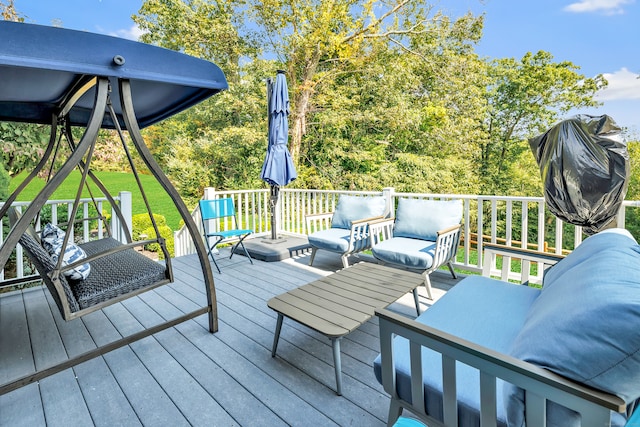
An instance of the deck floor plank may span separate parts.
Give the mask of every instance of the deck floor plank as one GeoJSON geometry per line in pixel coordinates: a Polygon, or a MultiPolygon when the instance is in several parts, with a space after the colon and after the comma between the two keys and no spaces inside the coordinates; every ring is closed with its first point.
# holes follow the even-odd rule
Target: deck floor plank
{"type": "Polygon", "coordinates": [[[33,372],[35,368],[32,357],[31,346],[29,335],[26,312],[22,292],[14,292],[0,298],[0,380],[4,383],[25,373],[33,372]]]}
{"type": "Polygon", "coordinates": [[[39,384],[45,415],[46,422],[47,426],[56,427],[80,427],[92,424],[92,418],[83,396],[81,392],[73,370],[69,369],[41,380],[39,384]]]}
{"type": "Polygon", "coordinates": [[[29,336],[31,340],[34,362],[37,369],[45,368],[64,360],[68,357],[61,338],[56,327],[54,319],[45,296],[45,292],[43,288],[39,288],[33,292],[24,293],[24,301],[27,314],[27,320],[29,327],[29,336]]]}
{"type": "MultiPolygon", "coordinates": [[[[255,261],[252,266],[243,255],[225,256],[224,247],[218,261],[223,274],[214,273],[219,315],[219,332],[209,334],[207,316],[203,315],[151,336],[4,395],[0,397],[0,425],[22,426],[93,425],[142,425],[335,426],[384,426],[390,400],[373,375],[372,362],[379,352],[378,323],[375,317],[342,339],[343,397],[336,395],[331,343],[326,337],[298,323],[284,320],[276,358],[270,357],[277,315],[265,303],[272,297],[319,279],[341,269],[341,260],[332,253],[318,253],[313,267],[308,266],[308,253],[278,262],[255,261]]],[[[0,379],[8,380],[32,372],[35,365],[42,366],[115,340],[189,311],[204,304],[206,299],[198,258],[194,255],[174,259],[175,282],[69,322],[62,319],[52,298],[44,288],[37,288],[0,295],[0,379]]],[[[388,307],[402,314],[416,316],[411,294],[388,307]]],[[[440,282],[434,272],[432,279],[435,290],[445,289],[456,281],[446,280],[440,282]]],[[[432,302],[421,298],[423,309],[432,302]]]]}
{"type": "Polygon", "coordinates": [[[78,365],[72,369],[76,374],[77,380],[92,417],[94,425],[102,427],[108,427],[118,425],[135,427],[142,424],[103,357],[99,357],[78,365]]]}

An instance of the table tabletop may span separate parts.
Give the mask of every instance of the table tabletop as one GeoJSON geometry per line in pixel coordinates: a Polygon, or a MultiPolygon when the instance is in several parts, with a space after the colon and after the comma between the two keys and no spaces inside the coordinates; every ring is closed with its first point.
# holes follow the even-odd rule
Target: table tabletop
{"type": "Polygon", "coordinates": [[[272,298],[267,302],[270,308],[331,338],[344,336],[356,329],[374,316],[375,309],[386,307],[425,282],[421,274],[366,262],[361,262],[350,267],[272,298]]]}

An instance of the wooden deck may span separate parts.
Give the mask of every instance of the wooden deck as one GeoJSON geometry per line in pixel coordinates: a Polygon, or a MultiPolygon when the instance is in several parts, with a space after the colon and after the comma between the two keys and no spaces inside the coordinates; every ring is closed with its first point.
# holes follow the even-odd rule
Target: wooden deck
{"type": "MultiPolygon", "coordinates": [[[[328,338],[285,318],[276,358],[270,357],[277,314],[266,306],[267,299],[339,270],[340,256],[319,251],[313,267],[308,267],[308,253],[278,262],[255,261],[253,266],[242,256],[236,255],[230,260],[223,254],[218,261],[223,274],[214,273],[219,313],[219,333],[208,333],[206,316],[202,316],[4,395],[0,396],[0,426],[62,426],[113,425],[298,426],[384,426],[386,422],[389,399],[373,375],[372,362],[379,352],[377,318],[373,319],[342,340],[343,397],[336,396],[331,344],[328,338]]],[[[174,259],[176,282],[71,322],[63,322],[48,292],[41,287],[3,295],[0,299],[0,379],[2,383],[33,371],[34,366],[46,366],[93,347],[158,323],[161,318],[173,318],[204,303],[205,295],[197,256],[188,256],[174,259]]],[[[446,270],[431,274],[435,297],[440,296],[455,283],[446,270]]],[[[415,317],[414,297],[409,293],[391,306],[392,310],[415,317]]],[[[422,297],[423,310],[431,302],[422,297]]],[[[371,259],[351,257],[350,262],[371,259]]]]}

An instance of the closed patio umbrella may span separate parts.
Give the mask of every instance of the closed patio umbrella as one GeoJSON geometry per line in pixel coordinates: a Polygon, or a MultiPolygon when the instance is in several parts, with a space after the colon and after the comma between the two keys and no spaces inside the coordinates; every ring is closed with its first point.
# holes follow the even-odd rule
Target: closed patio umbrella
{"type": "Polygon", "coordinates": [[[289,98],[285,72],[279,69],[274,83],[270,78],[267,83],[268,125],[268,143],[267,154],[261,172],[261,179],[269,183],[271,191],[270,196],[271,220],[271,239],[277,239],[277,226],[276,209],[280,187],[288,184],[298,176],[287,146],[288,142],[288,128],[289,98]]]}

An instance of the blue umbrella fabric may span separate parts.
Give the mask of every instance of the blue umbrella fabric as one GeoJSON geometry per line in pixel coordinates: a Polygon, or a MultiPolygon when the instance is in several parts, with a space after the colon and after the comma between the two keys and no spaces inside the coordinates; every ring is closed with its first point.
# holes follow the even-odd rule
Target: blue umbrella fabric
{"type": "Polygon", "coordinates": [[[268,108],[269,114],[268,145],[267,154],[261,172],[261,179],[273,186],[285,186],[298,177],[287,146],[288,142],[288,127],[289,99],[286,78],[283,71],[278,71],[276,78],[274,83],[268,85],[268,108]]]}

